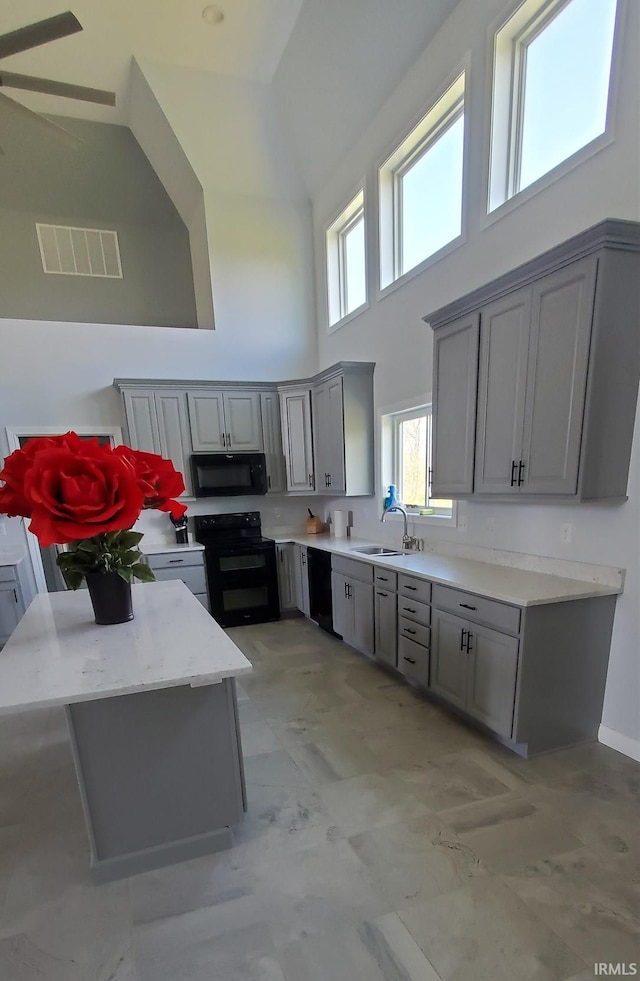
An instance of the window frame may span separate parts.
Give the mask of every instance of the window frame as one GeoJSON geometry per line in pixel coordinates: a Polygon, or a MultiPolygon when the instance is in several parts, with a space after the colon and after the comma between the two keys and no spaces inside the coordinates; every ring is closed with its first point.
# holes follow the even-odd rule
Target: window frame
{"type": "MultiPolygon", "coordinates": [[[[411,404],[390,408],[379,413],[379,430],[381,442],[381,471],[383,490],[380,500],[381,509],[389,486],[392,482],[398,489],[398,499],[402,501],[401,477],[402,471],[400,428],[404,422],[425,416],[427,420],[427,439],[425,501],[425,506],[403,504],[407,511],[408,518],[424,524],[457,525],[457,502],[452,500],[451,509],[437,509],[433,507],[430,490],[432,466],[431,461],[433,442],[433,408],[430,401],[417,403],[412,400],[411,404]],[[420,510],[430,510],[429,514],[420,514],[420,510]]],[[[394,518],[394,513],[390,513],[389,519],[394,518]]]]}
{"type": "Polygon", "coordinates": [[[328,334],[339,329],[369,307],[369,269],[367,243],[367,215],[365,185],[363,180],[358,189],[336,216],[325,225],[324,237],[326,281],[327,325],[328,334]],[[347,235],[357,226],[361,219],[363,223],[364,249],[364,284],[365,300],[352,310],[347,310],[348,300],[348,273],[345,243],[347,235]]]}
{"type": "Polygon", "coordinates": [[[493,67],[487,78],[487,118],[485,130],[488,150],[485,154],[485,182],[486,204],[480,226],[485,228],[546,188],[613,142],[615,133],[615,117],[620,76],[620,60],[619,51],[627,0],[616,0],[616,7],[609,79],[605,128],[602,132],[525,187],[520,189],[523,114],[525,93],[526,49],[573,0],[521,0],[512,4],[488,29],[488,57],[493,67]],[[515,22],[511,30],[506,30],[511,22],[515,22]]]}
{"type": "Polygon", "coordinates": [[[465,110],[468,90],[469,60],[467,56],[449,76],[443,85],[429,102],[430,108],[418,118],[409,131],[394,141],[391,148],[377,165],[378,207],[378,299],[397,288],[459,247],[466,239],[467,192],[466,187],[468,168],[469,141],[468,137],[469,119],[465,110]],[[461,205],[460,233],[406,272],[402,272],[401,257],[402,247],[398,227],[400,214],[397,185],[397,175],[402,172],[406,173],[412,164],[425,154],[449,126],[453,125],[461,114],[464,119],[462,158],[461,205]]]}

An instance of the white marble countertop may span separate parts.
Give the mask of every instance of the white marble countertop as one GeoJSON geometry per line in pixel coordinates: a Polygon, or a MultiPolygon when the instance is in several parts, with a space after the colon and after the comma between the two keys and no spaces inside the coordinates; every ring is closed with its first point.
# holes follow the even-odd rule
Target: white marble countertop
{"type": "Polygon", "coordinates": [[[251,672],[253,666],[180,580],[132,585],[134,619],[128,623],[106,626],[95,625],[89,594],[86,590],[38,594],[0,654],[0,711],[61,705],[142,691],[185,685],[202,686],[251,672]]]}
{"type": "Polygon", "coordinates": [[[197,542],[192,542],[181,544],[175,542],[171,543],[151,542],[146,541],[146,535],[138,546],[144,555],[156,555],[174,552],[200,552],[204,551],[204,545],[197,542]]]}
{"type": "Polygon", "coordinates": [[[290,541],[330,551],[337,554],[402,573],[408,573],[430,581],[517,606],[524,607],[619,594],[620,588],[591,582],[469,559],[429,552],[409,552],[395,556],[371,556],[353,551],[360,546],[380,543],[350,538],[337,538],[327,535],[308,535],[302,534],[271,536],[279,543],[290,541]]]}
{"type": "Polygon", "coordinates": [[[18,564],[25,559],[25,550],[16,547],[5,550],[0,550],[0,567],[11,566],[19,565],[18,564]]]}

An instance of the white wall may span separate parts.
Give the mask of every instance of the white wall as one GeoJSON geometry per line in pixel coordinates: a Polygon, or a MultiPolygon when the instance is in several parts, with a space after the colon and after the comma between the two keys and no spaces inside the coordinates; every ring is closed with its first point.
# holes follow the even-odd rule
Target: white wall
{"type": "MultiPolygon", "coordinates": [[[[621,52],[621,85],[616,107],[615,139],[612,144],[524,204],[488,226],[482,227],[489,104],[489,27],[504,10],[503,0],[463,0],[387,101],[313,202],[320,369],[339,360],[360,359],[376,361],[375,390],[377,410],[414,398],[418,402],[431,393],[432,331],[421,321],[424,315],[606,217],[640,219],[640,132],[637,69],[640,5],[629,2],[621,52]],[[432,103],[448,77],[468,58],[467,99],[466,241],[456,251],[384,297],[376,298],[376,167],[432,103]],[[327,332],[323,227],[352,196],[363,176],[366,180],[368,228],[370,307],[333,335],[327,332]]],[[[458,542],[627,568],[626,589],[617,606],[603,721],[604,725],[635,741],[640,750],[640,622],[639,618],[640,580],[638,557],[640,542],[640,423],[637,419],[628,502],[621,506],[460,504],[460,513],[467,515],[467,530],[441,531],[422,525],[419,533],[429,540],[448,538],[458,542]],[[567,521],[574,527],[571,545],[560,545],[560,525],[567,521]],[[496,531],[490,533],[486,519],[492,520],[496,531]]],[[[399,534],[398,526],[380,525],[377,501],[353,501],[354,531],[386,541],[399,534]]]]}

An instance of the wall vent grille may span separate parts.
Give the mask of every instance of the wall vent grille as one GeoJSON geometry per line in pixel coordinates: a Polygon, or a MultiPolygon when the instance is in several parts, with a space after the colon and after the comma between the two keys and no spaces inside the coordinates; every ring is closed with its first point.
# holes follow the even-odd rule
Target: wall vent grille
{"type": "Polygon", "coordinates": [[[36,223],[36,227],[44,273],[105,278],[122,278],[122,270],[117,232],[113,230],[94,229],[36,223]]]}

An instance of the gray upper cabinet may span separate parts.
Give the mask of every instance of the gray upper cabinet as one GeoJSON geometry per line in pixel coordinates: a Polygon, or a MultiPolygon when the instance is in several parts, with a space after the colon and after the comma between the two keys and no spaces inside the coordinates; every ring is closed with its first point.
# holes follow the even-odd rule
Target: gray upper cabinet
{"type": "Polygon", "coordinates": [[[479,325],[479,315],[474,313],[450,324],[437,333],[434,340],[433,417],[432,490],[434,497],[448,498],[472,492],[473,486],[473,460],[475,432],[479,325]]]}
{"type": "Polygon", "coordinates": [[[280,394],[281,407],[282,436],[285,461],[287,490],[308,493],[315,489],[315,482],[311,418],[311,398],[309,388],[299,390],[285,391],[280,394]]]}
{"type": "Polygon", "coordinates": [[[327,490],[333,493],[344,493],[346,489],[345,470],[345,437],[343,387],[343,377],[339,376],[314,387],[312,394],[315,466],[317,490],[321,492],[327,490]]]}
{"type": "Polygon", "coordinates": [[[343,362],[316,376],[312,394],[312,405],[316,491],[322,495],[366,496],[374,493],[374,452],[373,363],[355,362],[343,362]]]}
{"type": "Polygon", "coordinates": [[[164,389],[159,391],[131,390],[123,392],[129,444],[132,448],[160,455],[171,460],[176,470],[183,475],[185,484],[184,496],[191,496],[191,484],[189,458],[191,445],[186,392],[176,390],[164,389]]]}
{"type": "Polygon", "coordinates": [[[640,367],[637,314],[640,307],[640,223],[609,220],[597,225],[482,288],[426,317],[434,329],[434,492],[441,496],[499,496],[504,499],[624,500],[626,494],[640,367]],[[465,330],[470,331],[472,317],[479,318],[480,339],[475,443],[466,439],[463,406],[469,407],[468,370],[474,354],[452,339],[465,330]],[[473,481],[463,479],[471,467],[473,481]]]}
{"type": "Polygon", "coordinates": [[[262,439],[260,405],[260,393],[248,391],[190,391],[188,395],[192,442],[194,452],[258,452],[262,450],[262,439]]]}
{"type": "Polygon", "coordinates": [[[285,488],[285,462],[283,452],[280,416],[279,397],[275,391],[260,393],[260,404],[262,424],[262,439],[266,462],[268,492],[283,492],[285,488]]]}

